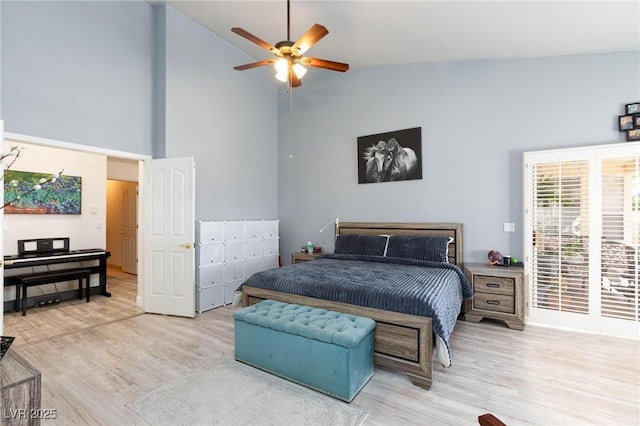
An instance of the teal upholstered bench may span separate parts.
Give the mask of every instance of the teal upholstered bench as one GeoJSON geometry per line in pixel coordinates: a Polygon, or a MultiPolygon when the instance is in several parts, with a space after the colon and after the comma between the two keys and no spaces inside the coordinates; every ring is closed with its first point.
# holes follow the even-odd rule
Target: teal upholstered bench
{"type": "Polygon", "coordinates": [[[234,312],[235,359],[345,401],[350,402],[373,375],[374,351],[374,336],[375,320],[342,313],[270,300],[266,300],[234,312]]]}

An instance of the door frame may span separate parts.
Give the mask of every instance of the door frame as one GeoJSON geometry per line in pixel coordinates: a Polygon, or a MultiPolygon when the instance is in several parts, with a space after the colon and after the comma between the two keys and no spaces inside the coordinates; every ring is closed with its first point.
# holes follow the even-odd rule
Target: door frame
{"type": "MultiPolygon", "coordinates": [[[[72,143],[52,139],[33,136],[9,132],[2,132],[5,142],[9,140],[16,143],[23,143],[30,144],[95,154],[111,157],[138,161],[138,171],[139,199],[143,200],[144,189],[143,185],[144,175],[144,161],[154,158],[150,155],[140,154],[72,143]]],[[[144,261],[144,246],[142,238],[144,234],[144,204],[138,210],[137,214],[139,227],[137,233],[138,243],[137,254],[140,261],[138,275],[138,291],[136,299],[136,304],[142,308],[144,305],[144,261]]],[[[3,302],[3,295],[0,295],[0,302],[3,302]]],[[[2,320],[0,317],[0,329],[2,329],[2,320]]],[[[4,223],[3,217],[0,223],[4,223]]]]}

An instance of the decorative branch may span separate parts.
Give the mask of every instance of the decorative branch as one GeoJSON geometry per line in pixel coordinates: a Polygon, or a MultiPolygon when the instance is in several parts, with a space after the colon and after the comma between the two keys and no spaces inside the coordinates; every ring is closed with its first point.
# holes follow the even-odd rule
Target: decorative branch
{"type": "Polygon", "coordinates": [[[4,179],[5,170],[10,169],[17,159],[22,156],[22,153],[25,148],[22,146],[12,146],[9,152],[0,155],[0,162],[3,166],[2,175],[0,178],[0,182],[4,179]],[[6,164],[5,159],[9,157],[12,159],[9,164],[6,164]]]}

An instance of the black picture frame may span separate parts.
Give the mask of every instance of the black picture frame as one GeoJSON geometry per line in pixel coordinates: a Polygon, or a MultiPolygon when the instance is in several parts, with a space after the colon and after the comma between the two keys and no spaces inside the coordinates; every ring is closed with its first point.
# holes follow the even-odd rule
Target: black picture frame
{"type": "Polygon", "coordinates": [[[358,137],[357,142],[358,168],[358,184],[411,180],[422,179],[422,172],[421,127],[400,130],[358,137]]]}
{"type": "Polygon", "coordinates": [[[625,107],[626,115],[639,114],[640,112],[640,102],[636,102],[634,103],[626,104],[625,107]]]}
{"type": "Polygon", "coordinates": [[[634,122],[635,124],[634,115],[620,115],[622,116],[618,116],[618,119],[619,131],[624,131],[629,130],[634,128],[634,122]]]}
{"type": "Polygon", "coordinates": [[[626,131],[626,140],[629,141],[640,141],[640,127],[639,129],[635,129],[629,130],[626,131]]]}
{"type": "Polygon", "coordinates": [[[640,141],[640,129],[630,129],[632,130],[627,130],[627,141],[630,142],[636,141],[640,141]]]}
{"type": "Polygon", "coordinates": [[[637,114],[633,115],[633,124],[634,124],[633,128],[636,129],[640,128],[640,114],[637,114]]]}

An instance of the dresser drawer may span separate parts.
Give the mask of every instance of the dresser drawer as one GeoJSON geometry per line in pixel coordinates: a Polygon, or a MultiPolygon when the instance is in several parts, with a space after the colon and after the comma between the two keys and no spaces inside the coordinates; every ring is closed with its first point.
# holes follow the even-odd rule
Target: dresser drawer
{"type": "Polygon", "coordinates": [[[222,285],[224,281],[223,280],[223,264],[212,264],[210,265],[198,266],[196,270],[196,283],[199,288],[207,288],[216,285],[222,285]]]}
{"type": "Polygon", "coordinates": [[[196,249],[196,264],[200,266],[216,263],[222,263],[224,260],[224,248],[223,243],[200,244],[196,249]]]}
{"type": "Polygon", "coordinates": [[[243,260],[245,259],[245,241],[243,240],[241,241],[225,241],[224,246],[224,258],[225,262],[229,262],[243,260]]]}
{"type": "Polygon", "coordinates": [[[510,277],[500,277],[492,276],[476,275],[473,280],[473,284],[474,292],[490,293],[493,294],[514,296],[515,279],[510,277]]]}
{"type": "Polygon", "coordinates": [[[515,310],[514,300],[512,296],[502,295],[488,293],[474,292],[473,309],[514,314],[515,310]]]}
{"type": "Polygon", "coordinates": [[[279,253],[279,240],[276,236],[275,238],[265,238],[263,244],[263,255],[265,256],[269,256],[278,255],[279,253]]]}
{"type": "Polygon", "coordinates": [[[196,234],[197,238],[197,242],[202,243],[214,243],[222,242],[224,234],[223,222],[215,221],[200,221],[202,222],[197,222],[196,226],[198,230],[196,234]]]}
{"type": "Polygon", "coordinates": [[[230,262],[226,262],[223,269],[223,273],[224,283],[227,284],[236,281],[242,281],[245,277],[245,263],[246,263],[243,259],[242,261],[230,262]]]}
{"type": "Polygon", "coordinates": [[[245,225],[244,221],[224,221],[224,240],[227,242],[232,241],[245,240],[245,225]]]}
{"type": "Polygon", "coordinates": [[[196,308],[197,312],[201,313],[207,310],[224,305],[224,298],[225,294],[223,285],[222,285],[205,288],[200,288],[196,289],[196,308]]]}
{"type": "Polygon", "coordinates": [[[278,230],[279,222],[278,220],[268,220],[264,222],[263,235],[266,238],[276,238],[280,235],[279,234],[278,230]]]}
{"type": "Polygon", "coordinates": [[[250,239],[246,240],[245,251],[245,258],[249,259],[254,258],[262,257],[263,253],[263,239],[262,238],[258,239],[250,239]]]}
{"type": "Polygon", "coordinates": [[[245,224],[245,239],[258,239],[263,237],[264,221],[246,221],[245,224]]]}

